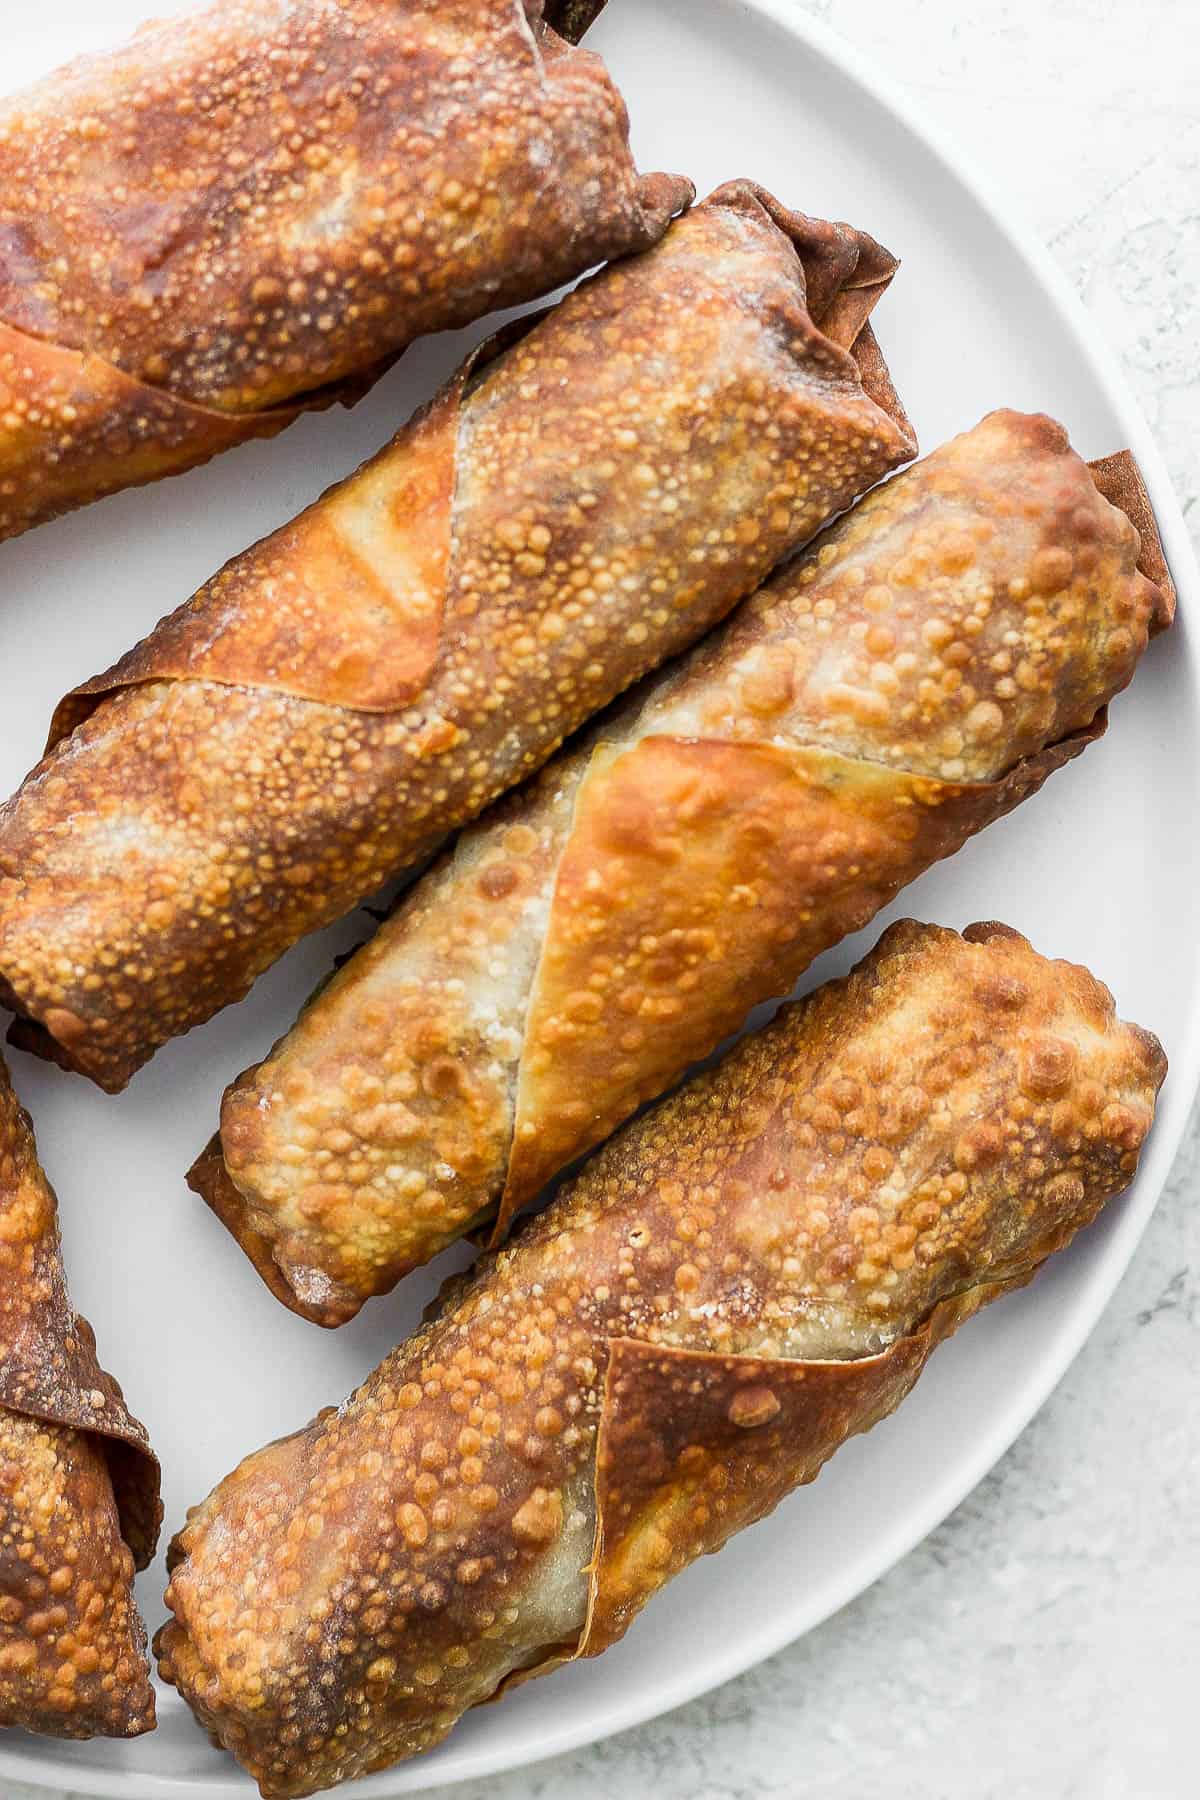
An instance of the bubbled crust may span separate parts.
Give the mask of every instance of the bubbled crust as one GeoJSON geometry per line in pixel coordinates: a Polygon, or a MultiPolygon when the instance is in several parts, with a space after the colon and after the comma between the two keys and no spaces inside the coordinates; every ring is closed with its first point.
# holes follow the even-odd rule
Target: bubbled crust
{"type": "Polygon", "coordinates": [[[298,409],[281,407],[263,414],[230,415],[191,405],[170,393],[148,387],[101,359],[20,333],[0,320],[0,540],[116,491],[185,471],[249,439],[273,437],[296,418],[298,409]]]}
{"type": "Polygon", "coordinates": [[[298,937],[334,919],[544,760],[566,734],[647,669],[691,642],[759,582],[777,560],[914,448],[909,431],[866,395],[852,354],[822,332],[805,305],[810,287],[849,341],[892,274],[893,260],[865,235],[786,212],[757,189],[739,182],[680,219],[657,248],[586,283],[488,367],[466,393],[461,379],[387,451],[296,522],[237,560],[109,674],[77,691],[59,712],[50,753],[0,815],[0,977],[15,1008],[35,1018],[71,1064],[114,1090],[162,1043],[231,1003],[298,937]],[[344,562],[347,573],[331,597],[324,578],[344,562]],[[363,657],[358,645],[389,645],[387,657],[363,657]]]}
{"type": "MultiPolygon", "coordinates": [[[[497,1231],[543,1182],[735,1029],[755,1002],[787,991],[816,954],[869,919],[907,881],[1024,798],[1103,729],[1105,702],[1128,681],[1150,631],[1169,617],[1164,590],[1139,572],[1137,531],[1106,499],[1052,420],[1000,412],[869,496],[675,669],[656,677],[503,809],[464,835],[453,863],[425,881],[259,1066],[227,1092],[219,1137],[192,1176],[275,1289],[308,1318],[336,1325],[503,1200],[497,1231]]],[[[1155,551],[1150,513],[1142,560],[1155,551]]]]}
{"type": "Polygon", "coordinates": [[[868,497],[796,562],[759,590],[721,638],[700,648],[660,695],[653,720],[655,730],[745,740],[791,737],[949,782],[987,782],[1052,743],[1090,725],[1099,707],[1128,684],[1150,634],[1170,620],[1169,597],[1141,568],[1162,560],[1156,537],[1143,543],[1130,517],[1107,500],[1060,425],[1044,415],[995,412],[868,497]]]}
{"type": "Polygon", "coordinates": [[[605,1648],[667,1577],[763,1513],[904,1397],[934,1344],[989,1299],[1022,1283],[1132,1178],[1166,1064],[1154,1038],[1116,1019],[1110,995],[1085,970],[1041,959],[1019,935],[994,925],[958,933],[904,922],[847,979],[820,990],[612,1140],[512,1243],[448,1285],[426,1328],[391,1355],[346,1405],[245,1461],[191,1516],[172,1549],[171,1620],[158,1639],[164,1674],[272,1796],[302,1795],[429,1747],[496,1685],[605,1648]]]}
{"type": "Polygon", "coordinates": [[[638,177],[629,152],[626,109],[598,57],[566,46],[529,0],[224,0],[204,12],[144,28],[122,49],[76,62],[0,105],[0,418],[0,537],[101,494],[191,466],[233,443],[282,429],[303,405],[356,396],[416,335],[457,325],[551,289],[594,263],[649,246],[693,190],[672,176],[638,177]]]}
{"type": "Polygon", "coordinates": [[[761,1000],[787,991],[817,954],[864,923],[906,883],[1026,797],[1103,728],[1103,707],[1127,684],[1168,601],[1139,568],[1140,537],[1130,519],[1106,500],[1060,426],[1043,415],[994,414],[867,498],[802,558],[760,589],[715,643],[702,646],[641,713],[618,760],[588,769],[562,859],[526,1025],[510,1168],[498,1228],[554,1173],[709,1051],[761,1000]]]}
{"type": "Polygon", "coordinates": [[[386,1286],[478,1222],[481,1195],[498,1191],[505,1179],[512,1137],[512,1099],[501,1072],[518,1060],[540,935],[535,926],[571,820],[573,792],[566,783],[532,829],[520,794],[508,796],[489,815],[504,830],[462,834],[455,848],[412,891],[392,925],[407,921],[411,949],[398,980],[389,925],[362,948],[338,978],[339,1000],[309,1005],[268,1062],[246,1071],[224,1096],[220,1130],[188,1176],[254,1262],[276,1297],[321,1325],[335,1326],[355,1315],[372,1286],[386,1286]],[[391,1172],[376,1203],[370,1187],[342,1177],[379,1168],[385,1149],[391,1172]],[[478,981],[487,976],[486,999],[477,1002],[478,981]]]}
{"type": "Polygon", "coordinates": [[[98,1365],[91,1329],[71,1310],[61,1258],[55,1198],[40,1168],[28,1118],[20,1108],[0,1064],[0,1724],[73,1737],[138,1735],[154,1725],[154,1707],[145,1654],[145,1634],[132,1597],[133,1573],[153,1556],[161,1516],[157,1466],[142,1426],[127,1412],[119,1387],[98,1365]]]}
{"type": "Polygon", "coordinates": [[[1080,753],[1104,726],[1102,721],[1019,763],[1003,780],[975,785],[948,783],[814,748],[648,736],[614,762],[600,752],[580,785],[569,839],[557,866],[549,923],[525,1021],[512,1148],[495,1235],[502,1238],[515,1212],[577,1154],[603,1140],[644,1101],[655,1097],[740,1023],[751,1005],[791,988],[820,951],[866,924],[908,882],[1038,790],[1047,776],[1080,753]]]}
{"type": "Polygon", "coordinates": [[[436,666],[449,590],[463,392],[486,351],[478,353],[384,450],[289,523],[236,558],[110,670],[81,685],[62,700],[51,722],[49,744],[52,749],[112,694],[153,681],[188,680],[244,685],[365,712],[390,712],[418,698],[436,666]]]}
{"type": "Polygon", "coordinates": [[[94,1437],[0,1407],[0,1726],[71,1738],[137,1736],[155,1727],[155,1706],[146,1655],[146,1635],[133,1598],[134,1559],[122,1536],[107,1462],[94,1437]]]}

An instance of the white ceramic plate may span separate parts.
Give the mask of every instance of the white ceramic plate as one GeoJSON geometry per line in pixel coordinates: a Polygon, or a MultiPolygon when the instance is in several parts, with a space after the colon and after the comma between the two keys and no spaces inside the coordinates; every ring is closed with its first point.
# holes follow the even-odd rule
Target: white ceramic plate
{"type": "MultiPolygon", "coordinates": [[[[840,42],[798,16],[787,0],[615,0],[594,36],[628,95],[642,166],[687,170],[703,192],[735,174],[757,177],[795,207],[861,223],[904,259],[877,321],[899,387],[928,449],[1000,403],[1054,412],[1089,457],[1132,443],[1152,487],[1182,599],[1183,625],[1153,647],[1103,742],[1053,780],[1045,792],[907,892],[892,910],[952,925],[997,916],[1025,930],[1041,950],[1088,962],[1113,988],[1123,1011],[1161,1034],[1174,1066],[1136,1188],[1026,1292],[992,1309],[943,1350],[900,1415],[842,1452],[815,1486],[665,1592],[616,1650],[469,1717],[437,1754],[356,1786],[363,1800],[481,1776],[592,1741],[682,1703],[781,1647],[858,1594],[945,1517],[1004,1451],[1067,1368],[1124,1270],[1172,1163],[1197,1082],[1195,893],[1199,885],[1197,648],[1186,615],[1200,588],[1180,513],[1153,445],[1104,348],[1049,259],[1008,223],[948,149],[840,42]]],[[[166,1050],[119,1100],[20,1056],[12,1060],[60,1198],[73,1294],[163,1457],[168,1532],[240,1457],[343,1396],[413,1323],[448,1259],[336,1335],[323,1334],[277,1307],[231,1241],[184,1186],[183,1172],[210,1132],[225,1081],[269,1046],[337,951],[365,935],[359,919],[300,946],[238,1007],[166,1050]]],[[[188,477],[122,496],[0,548],[1,791],[11,790],[39,755],[52,705],[72,683],[103,668],[217,567],[374,451],[462,354],[459,337],[422,345],[355,411],[307,419],[275,444],[245,448],[188,477]]],[[[7,1733],[0,1748],[0,1776],[130,1800],[250,1800],[252,1785],[200,1733],[173,1692],[163,1693],[157,1734],[130,1744],[65,1745],[7,1733]]],[[[110,43],[137,23],[149,0],[43,0],[5,22],[4,82],[14,87],[81,48],[110,43]]],[[[882,922],[822,960],[805,984],[844,970],[877,936],[882,922]]],[[[138,1585],[151,1631],[163,1615],[161,1561],[138,1585]]],[[[182,0],[158,0],[158,13],[183,10],[182,0]]]]}

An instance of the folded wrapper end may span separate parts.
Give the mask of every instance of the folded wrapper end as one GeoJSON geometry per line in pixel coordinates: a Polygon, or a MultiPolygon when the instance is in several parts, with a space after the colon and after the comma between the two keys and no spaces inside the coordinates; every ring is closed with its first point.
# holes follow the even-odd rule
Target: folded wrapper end
{"type": "Polygon", "coordinates": [[[293,1269],[290,1280],[277,1261],[274,1244],[253,1228],[244,1198],[229,1175],[219,1133],[214,1136],[186,1174],[187,1183],[234,1238],[276,1300],[299,1316],[330,1331],[351,1321],[362,1307],[364,1297],[340,1286],[322,1272],[310,1270],[309,1291],[301,1295],[299,1272],[293,1269]]]}
{"type": "Polygon", "coordinates": [[[816,218],[783,205],[773,194],[753,180],[741,178],[722,184],[710,197],[711,203],[763,212],[792,242],[805,271],[806,303],[813,319],[829,339],[844,349],[850,349],[900,266],[897,258],[866,232],[845,223],[816,218]]]}
{"type": "Polygon", "coordinates": [[[858,367],[865,392],[894,422],[908,440],[910,457],[918,454],[918,440],[897,393],[869,319],[900,266],[897,258],[867,233],[842,222],[821,220],[786,207],[752,179],[736,179],[715,190],[708,201],[732,207],[764,212],[791,241],[804,270],[806,303],[814,324],[829,342],[850,354],[858,367]]]}
{"type": "MultiPolygon", "coordinates": [[[[1156,1094],[1161,1090],[1169,1071],[1169,1058],[1157,1035],[1136,1023],[1126,1021],[1125,1029],[1140,1047],[1156,1094]]],[[[961,934],[966,943],[981,945],[1008,940],[1024,942],[1023,934],[1002,922],[994,920],[981,920],[964,927],[961,934]]],[[[1060,963],[1059,966],[1086,980],[1100,996],[1101,1003],[1115,1012],[1115,1000],[1110,990],[1087,970],[1075,968],[1069,963],[1060,963]]],[[[911,929],[915,922],[903,920],[889,928],[889,932],[911,929]]]]}
{"type": "Polygon", "coordinates": [[[72,1395],[23,1390],[19,1371],[6,1371],[0,1378],[0,1403],[27,1416],[93,1437],[101,1449],[110,1474],[122,1535],[139,1573],[149,1567],[156,1554],[164,1516],[159,1460],[140,1421],[129,1412],[120,1383],[99,1364],[94,1330],[87,1320],[75,1313],[70,1335],[77,1343],[76,1386],[88,1395],[88,1411],[72,1395]],[[96,1409],[94,1396],[103,1396],[104,1406],[96,1409]],[[83,1390],[85,1380],[93,1382],[90,1388],[83,1390]]]}
{"type": "Polygon", "coordinates": [[[1152,502],[1141,471],[1132,451],[1126,449],[1089,463],[1089,468],[1098,491],[1129,518],[1142,538],[1137,568],[1159,589],[1160,604],[1156,606],[1150,629],[1152,638],[1169,628],[1175,616],[1177,593],[1166,558],[1152,502]]]}
{"type": "Polygon", "coordinates": [[[604,9],[608,0],[545,0],[542,15],[542,22],[568,43],[578,44],[604,9]]]}
{"type": "MultiPolygon", "coordinates": [[[[541,10],[537,0],[526,0],[528,17],[545,66],[571,58],[586,33],[608,0],[549,0],[541,10]]],[[[637,192],[642,228],[640,241],[630,241],[624,254],[637,254],[655,246],[672,220],[689,210],[696,198],[695,185],[688,177],[663,172],[638,175],[637,192]]],[[[628,136],[629,122],[626,109],[625,128],[628,136]]]]}
{"type": "MultiPolygon", "coordinates": [[[[9,1025],[5,1040],[8,1046],[57,1067],[70,1074],[88,1074],[44,1025],[19,1010],[9,1025]]],[[[103,1090],[114,1094],[122,1091],[128,1082],[112,1083],[92,1077],[103,1090]]],[[[14,998],[4,987],[0,985],[0,1004],[12,1008],[16,1005],[14,998]]]]}
{"type": "Polygon", "coordinates": [[[159,1465],[144,1427],[128,1410],[119,1384],[100,1363],[93,1330],[72,1306],[64,1268],[56,1198],[38,1157],[32,1122],[9,1084],[7,1068],[0,1058],[0,1465],[0,1597],[0,1725],[64,1738],[132,1738],[154,1728],[155,1709],[146,1656],[146,1634],[132,1591],[133,1572],[147,1567],[154,1556],[162,1517],[159,1465]],[[56,1604],[45,1601],[48,1577],[56,1604]],[[67,1572],[60,1585],[53,1571],[67,1572]]]}
{"type": "Polygon", "coordinates": [[[892,380],[887,363],[871,324],[866,321],[851,345],[851,352],[859,369],[864,391],[909,440],[913,457],[918,453],[918,438],[892,380]]]}

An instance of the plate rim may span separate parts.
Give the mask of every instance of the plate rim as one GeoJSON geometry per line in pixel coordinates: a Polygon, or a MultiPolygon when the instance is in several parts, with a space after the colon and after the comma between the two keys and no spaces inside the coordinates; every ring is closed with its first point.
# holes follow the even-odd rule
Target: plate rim
{"type": "MultiPolygon", "coordinates": [[[[997,1413],[980,1448],[907,1512],[901,1522],[850,1564],[814,1615],[799,1627],[785,1618],[749,1631],[721,1654],[665,1677],[652,1690],[611,1708],[609,1715],[551,1725],[536,1745],[490,1750],[485,1740],[444,1766],[419,1759],[347,1785],[347,1793],[373,1800],[484,1779],[576,1751],[652,1721],[720,1687],[817,1629],[887,1574],[954,1512],[1003,1457],[1054,1392],[1087,1341],[1124,1276],[1174,1169],[1200,1087],[1200,1014],[1195,1008],[1171,1057],[1168,1120],[1158,1119],[1132,1195],[1121,1208],[1105,1252],[1048,1353],[997,1413]],[[404,1777],[419,1771],[423,1778],[414,1789],[404,1777]]],[[[926,119],[901,82],[827,23],[799,9],[798,0],[712,0],[725,11],[738,10],[778,29],[862,91],[924,148],[975,202],[1058,311],[1096,370],[1102,391],[1122,423],[1151,495],[1179,593],[1200,595],[1200,565],[1165,461],[1114,351],[1069,279],[999,180],[959,147],[949,130],[926,119]]],[[[231,1764],[229,1777],[168,1776],[127,1767],[96,1771],[42,1754],[30,1762],[20,1747],[26,1735],[0,1741],[0,1772],[32,1788],[113,1800],[249,1800],[254,1784],[231,1764]]],[[[1178,638],[1200,677],[1200,654],[1185,631],[1178,638]]]]}

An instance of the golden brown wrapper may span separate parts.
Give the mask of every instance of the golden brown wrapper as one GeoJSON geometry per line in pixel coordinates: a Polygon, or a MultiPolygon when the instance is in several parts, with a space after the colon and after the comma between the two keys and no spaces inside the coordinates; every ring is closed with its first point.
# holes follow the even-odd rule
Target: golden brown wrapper
{"type": "Polygon", "coordinates": [[[1155,1038],[1116,1019],[1111,996],[1085,969],[1040,958],[1019,934],[993,924],[958,933],[908,921],[893,927],[850,977],[822,988],[613,1139],[511,1243],[447,1285],[425,1328],[387,1358],[345,1405],[246,1460],[190,1517],[171,1550],[170,1620],[157,1639],[162,1671],[271,1797],[306,1795],[433,1746],[468,1707],[572,1657],[595,1655],[619,1638],[657,1587],[811,1479],[840,1444],[890,1412],[911,1388],[933,1347],[983,1304],[1023,1283],[1132,1178],[1166,1064],[1155,1038]]]}
{"type": "Polygon", "coordinates": [[[549,291],[598,262],[650,246],[694,193],[690,182],[663,175],[639,177],[630,154],[626,109],[599,57],[572,47],[600,7],[507,0],[223,0],[203,11],[146,27],[117,51],[81,59],[0,104],[0,539],[116,490],[183,471],[242,441],[275,435],[305,410],[357,399],[412,340],[549,291]]]}
{"type": "Polygon", "coordinates": [[[909,1393],[933,1349],[979,1307],[1010,1289],[1005,1284],[979,1287],[936,1306],[928,1321],[878,1355],[840,1362],[787,1362],[750,1356],[725,1356],[619,1338],[610,1343],[604,1407],[597,1445],[597,1514],[604,1524],[584,1643],[575,1654],[597,1655],[620,1639],[652,1595],[700,1555],[715,1553],[737,1532],[769,1515],[792,1490],[815,1480],[834,1449],[887,1417],[909,1393]]]}
{"type": "Polygon", "coordinates": [[[104,360],[21,333],[0,321],[0,540],[106,495],[197,466],[222,451],[252,439],[274,436],[298,416],[298,409],[281,408],[264,415],[231,415],[193,406],[168,393],[150,388],[104,360]]]}
{"type": "Polygon", "coordinates": [[[497,1234],[502,1237],[515,1211],[579,1153],[602,1139],[718,1042],[758,1001],[790,986],[821,950],[865,925],[907,883],[1028,797],[1103,730],[1103,717],[991,783],[948,784],[815,748],[788,750],[772,744],[645,738],[613,768],[597,758],[580,788],[569,843],[557,866],[551,919],[527,1017],[515,1132],[497,1234]],[[651,1018],[635,1045],[596,1028],[615,1016],[651,1018]]]}
{"type": "Polygon", "coordinates": [[[1177,595],[1160,536],[1152,502],[1141,471],[1132,451],[1124,450],[1088,463],[1089,469],[1099,492],[1131,520],[1139,534],[1141,545],[1138,567],[1159,590],[1161,599],[1155,622],[1155,630],[1165,629],[1174,619],[1177,595]]]}
{"type": "MultiPolygon", "coordinates": [[[[314,1001],[266,1059],[226,1091],[219,1132],[190,1175],[279,1297],[317,1323],[336,1325],[446,1243],[495,1213],[494,1242],[545,1182],[735,1030],[755,1003],[787,992],[817,954],[866,923],[901,887],[1021,801],[1104,729],[1106,703],[1130,678],[1150,633],[1169,621],[1172,595],[1138,568],[1163,569],[1149,511],[1136,512],[1145,536],[1103,494],[1059,427],[1043,417],[997,413],[878,490],[769,582],[683,663],[656,676],[525,789],[478,823],[314,1001]]],[[[1131,458],[1113,463],[1134,506],[1131,458]]]]}
{"type": "Polygon", "coordinates": [[[161,1523],[158,1465],[142,1425],[128,1412],[119,1386],[98,1364],[92,1328],[71,1308],[62,1261],[55,1196],[40,1168],[29,1117],[18,1104],[0,1059],[0,1725],[67,1737],[134,1736],[153,1728],[155,1717],[144,1630],[133,1596],[133,1571],[150,1563],[161,1523]]]}
{"type": "Polygon", "coordinates": [[[652,251],[606,269],[549,312],[479,353],[383,452],[288,525],[235,560],[108,673],[80,687],[58,708],[46,757],[0,814],[0,996],[33,1023],[19,1038],[117,1090],[160,1044],[233,1001],[300,936],[333,920],[543,762],[569,732],[659,661],[689,645],[759,583],[772,566],[916,447],[867,339],[869,384],[854,357],[895,261],[862,232],[789,212],[751,183],[737,182],[682,217],[652,251]]]}

